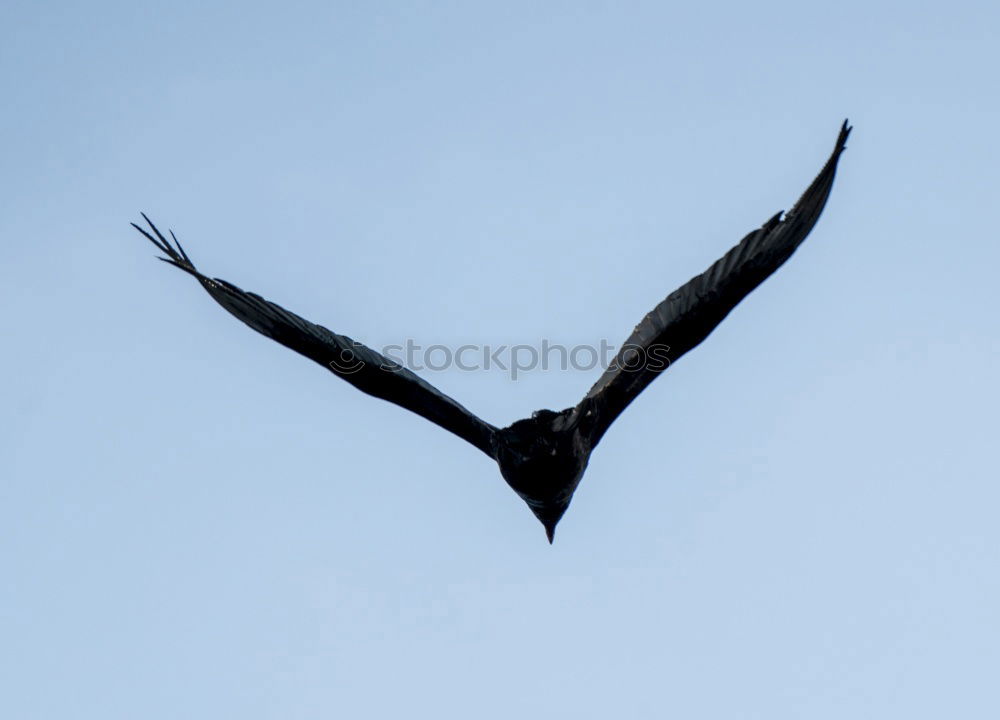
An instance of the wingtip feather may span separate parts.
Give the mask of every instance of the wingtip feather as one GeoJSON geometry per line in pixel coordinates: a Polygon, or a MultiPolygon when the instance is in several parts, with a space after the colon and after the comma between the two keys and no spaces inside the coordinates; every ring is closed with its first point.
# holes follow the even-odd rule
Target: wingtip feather
{"type": "Polygon", "coordinates": [[[186,261],[190,263],[190,260],[187,254],[181,244],[172,230],[168,230],[174,242],[181,255],[186,261]]]}
{"type": "Polygon", "coordinates": [[[137,223],[132,222],[131,225],[157,247],[167,258],[159,257],[159,259],[172,264],[193,274],[197,274],[193,264],[183,247],[172,230],[168,230],[173,241],[172,245],[143,211],[139,213],[152,230],[156,237],[137,223]]]}
{"type": "Polygon", "coordinates": [[[846,142],[853,128],[849,123],[848,119],[845,119],[841,127],[837,142],[837,147],[838,153],[846,149],[846,142]]]}
{"type": "Polygon", "coordinates": [[[158,248],[162,252],[170,254],[169,248],[162,244],[148,232],[143,228],[134,222],[130,225],[138,231],[158,248]]]}

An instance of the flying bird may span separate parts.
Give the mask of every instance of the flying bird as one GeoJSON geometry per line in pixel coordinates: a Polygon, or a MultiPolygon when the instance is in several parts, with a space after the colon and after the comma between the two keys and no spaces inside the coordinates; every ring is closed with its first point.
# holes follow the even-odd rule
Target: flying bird
{"type": "Polygon", "coordinates": [[[544,409],[501,429],[483,420],[409,370],[364,345],[303,318],[255,294],[247,292],[224,280],[203,275],[195,266],[171,230],[171,243],[143,213],[150,231],[131,223],[166,256],[158,258],[192,275],[216,302],[251,328],[323,366],[362,391],[410,410],[464,439],[497,462],[504,479],[542,523],[550,544],[587,466],[589,457],[614,420],[663,370],[704,340],[737,304],[783,264],[807,237],[824,207],[831,190],[837,164],[851,129],[845,120],[832,153],[819,174],[788,213],[779,212],[750,233],[708,269],[670,294],[641,320],[604,373],[576,406],[557,411],[544,409]]]}

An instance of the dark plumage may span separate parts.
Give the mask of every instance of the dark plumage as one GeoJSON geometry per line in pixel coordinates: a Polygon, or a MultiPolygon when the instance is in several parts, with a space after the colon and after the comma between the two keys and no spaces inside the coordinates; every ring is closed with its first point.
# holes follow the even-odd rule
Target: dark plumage
{"type": "Polygon", "coordinates": [[[317,362],[362,391],[404,407],[463,438],[497,461],[504,478],[543,524],[551,543],[556,525],[567,508],[585,470],[590,455],[613,421],[659,373],[706,338],[736,305],[788,259],[813,228],[829,196],[839,158],[851,129],[845,120],[830,159],[793,208],[782,218],[780,212],[747,236],[706,271],[679,288],[644,317],[623,346],[616,359],[578,405],[558,412],[542,410],[501,430],[484,421],[416,375],[362,344],[308,321],[252,293],[248,293],[223,280],[209,278],[198,271],[171,231],[172,245],[143,214],[152,232],[132,224],[167,256],[159,258],[194,276],[220,305],[256,331],[317,362]]]}

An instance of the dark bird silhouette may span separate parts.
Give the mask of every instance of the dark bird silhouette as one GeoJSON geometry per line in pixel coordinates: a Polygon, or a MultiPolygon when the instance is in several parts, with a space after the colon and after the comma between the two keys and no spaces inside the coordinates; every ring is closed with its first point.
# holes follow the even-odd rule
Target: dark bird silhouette
{"type": "Polygon", "coordinates": [[[317,362],[364,392],[404,407],[463,438],[496,461],[505,480],[543,524],[550,543],[587,466],[590,455],[613,421],[666,367],[703,341],[736,305],[787,260],[808,235],[822,211],[830,193],[838,161],[851,129],[845,120],[832,153],[817,177],[787,215],[780,212],[749,234],[706,271],[670,294],[639,322],[608,369],[576,406],[559,411],[541,410],[502,429],[491,425],[405,368],[360,343],[304,319],[263,298],[220,279],[207,277],[197,270],[171,230],[172,244],[143,213],[152,234],[133,222],[133,226],[166,255],[158,258],[192,275],[221,306],[256,331],[317,362]]]}

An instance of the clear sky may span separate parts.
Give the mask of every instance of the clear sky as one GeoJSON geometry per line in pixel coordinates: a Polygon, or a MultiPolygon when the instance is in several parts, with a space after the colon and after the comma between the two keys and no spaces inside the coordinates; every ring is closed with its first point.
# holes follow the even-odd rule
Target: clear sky
{"type": "MultiPolygon", "coordinates": [[[[0,428],[0,713],[6,718],[691,718],[992,718],[1000,716],[1000,487],[996,468],[998,320],[1000,105],[996,3],[451,3],[12,2],[0,8],[0,213],[2,330],[0,428]],[[418,417],[367,396],[237,322],[183,275],[163,265],[128,224],[142,210],[176,231],[199,267],[376,347],[411,339],[424,345],[620,342],[654,304],[799,195],[823,164],[845,116],[855,125],[828,208],[805,246],[700,346],[651,386],[605,436],[551,548],[539,524],[480,452],[418,417]]],[[[600,371],[451,371],[424,376],[496,425],[578,401],[600,371]]]]}

